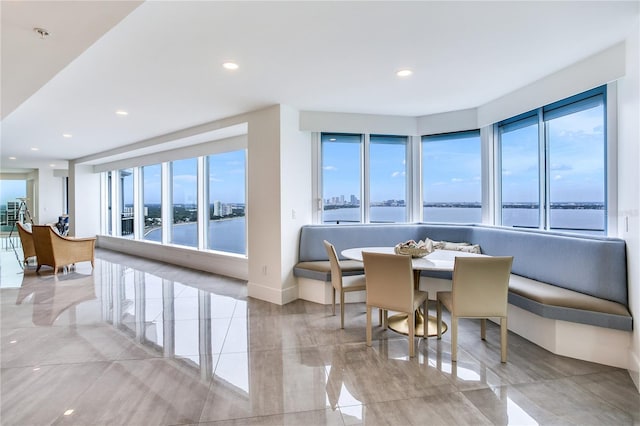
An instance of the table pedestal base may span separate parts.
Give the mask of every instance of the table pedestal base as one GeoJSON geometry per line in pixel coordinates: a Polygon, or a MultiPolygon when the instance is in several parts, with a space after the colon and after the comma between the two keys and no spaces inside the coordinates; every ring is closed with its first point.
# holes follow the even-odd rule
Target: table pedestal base
{"type": "MultiPolygon", "coordinates": [[[[437,336],[437,318],[433,316],[427,316],[427,333],[425,333],[424,320],[424,315],[419,310],[416,314],[415,336],[420,337],[432,337],[437,336]]],[[[409,328],[408,327],[408,314],[396,314],[388,318],[388,327],[393,330],[404,335],[408,335],[409,328]]],[[[447,331],[447,324],[443,322],[442,325],[442,331],[443,333],[447,331]]]]}

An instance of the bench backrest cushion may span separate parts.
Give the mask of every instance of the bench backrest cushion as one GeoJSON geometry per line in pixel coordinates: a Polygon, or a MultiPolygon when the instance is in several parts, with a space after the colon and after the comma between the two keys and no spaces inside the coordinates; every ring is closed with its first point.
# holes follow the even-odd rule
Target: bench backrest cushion
{"type": "Polygon", "coordinates": [[[473,243],[480,244],[483,253],[498,256],[509,255],[514,257],[512,273],[582,293],[627,305],[626,245],[624,240],[615,238],[573,236],[511,229],[476,226],[474,228],[473,243]]]}
{"type": "Polygon", "coordinates": [[[344,249],[357,247],[392,246],[398,243],[412,239],[417,240],[423,235],[419,231],[419,227],[413,224],[404,224],[382,225],[356,224],[352,225],[307,225],[302,228],[299,247],[299,261],[306,261],[327,260],[327,255],[323,245],[323,239],[334,245],[339,258],[343,259],[341,253],[344,249]]]}
{"type": "Polygon", "coordinates": [[[582,236],[477,225],[419,224],[364,224],[342,225],[306,225],[301,228],[299,250],[299,261],[309,261],[328,260],[322,241],[326,239],[334,245],[339,256],[343,249],[356,247],[379,246],[393,246],[400,242],[412,239],[416,241],[427,238],[437,241],[466,242],[480,245],[482,253],[497,256],[514,256],[512,273],[628,306],[626,260],[626,246],[624,240],[615,238],[582,236]]]}

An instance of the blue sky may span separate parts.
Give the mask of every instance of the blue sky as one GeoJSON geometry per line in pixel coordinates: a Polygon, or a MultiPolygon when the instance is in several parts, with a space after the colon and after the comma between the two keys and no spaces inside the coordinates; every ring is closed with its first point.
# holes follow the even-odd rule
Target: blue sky
{"type": "Polygon", "coordinates": [[[26,180],[2,180],[0,183],[0,203],[4,206],[6,206],[7,201],[16,201],[18,197],[26,197],[26,180]]]}
{"type": "MultiPolygon", "coordinates": [[[[549,136],[550,194],[551,202],[603,202],[605,187],[603,107],[599,106],[549,120],[545,125],[549,136]]],[[[480,137],[467,135],[457,138],[429,138],[423,145],[422,169],[423,173],[423,199],[428,202],[481,202],[481,184],[480,137]]],[[[504,202],[537,202],[539,197],[538,126],[534,125],[506,132],[502,137],[502,196],[504,202]]],[[[352,193],[360,198],[361,162],[361,135],[322,134],[323,199],[344,195],[347,201],[352,193]]],[[[404,145],[373,143],[376,137],[372,135],[370,147],[370,198],[372,202],[394,199],[406,199],[405,187],[406,169],[404,145]]]]}
{"type": "MultiPolygon", "coordinates": [[[[224,203],[245,203],[245,150],[240,150],[208,156],[209,168],[210,201],[220,200],[224,203]]],[[[197,158],[172,161],[172,180],[173,200],[175,204],[197,204],[197,158]]],[[[154,204],[159,204],[161,195],[161,165],[144,166],[144,191],[145,203],[154,204]]],[[[125,193],[132,192],[132,183],[129,190],[125,182],[125,193]]],[[[125,203],[129,203],[133,196],[125,198],[125,203]]]]}

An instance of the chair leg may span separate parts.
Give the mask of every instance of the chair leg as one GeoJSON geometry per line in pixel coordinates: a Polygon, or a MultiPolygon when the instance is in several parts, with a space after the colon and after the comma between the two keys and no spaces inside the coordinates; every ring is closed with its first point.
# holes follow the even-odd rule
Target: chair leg
{"type": "Polygon", "coordinates": [[[442,335],[442,307],[441,303],[438,299],[437,302],[436,306],[437,316],[437,339],[441,339],[442,335]]]}
{"type": "Polygon", "coordinates": [[[382,327],[385,331],[388,327],[388,310],[384,309],[382,315],[382,327]]]}
{"type": "Polygon", "coordinates": [[[366,307],[366,345],[370,347],[372,344],[372,308],[369,304],[366,307]]]}
{"type": "Polygon", "coordinates": [[[486,340],[486,319],[482,318],[481,321],[481,338],[482,340],[486,340]]]}
{"type": "Polygon", "coordinates": [[[457,346],[458,322],[458,318],[452,315],[451,318],[451,362],[457,362],[457,346]]]}
{"type": "Polygon", "coordinates": [[[335,300],[336,296],[336,289],[334,288],[332,288],[332,312],[334,317],[336,314],[336,304],[335,300]]]}
{"type": "Polygon", "coordinates": [[[507,360],[507,338],[508,334],[507,325],[507,317],[503,317],[500,319],[501,335],[501,362],[506,364],[507,360]]]}
{"type": "Polygon", "coordinates": [[[344,315],[345,307],[344,309],[345,301],[345,292],[341,290],[340,293],[340,303],[341,323],[341,329],[344,329],[344,315]]]}
{"type": "Polygon", "coordinates": [[[415,356],[415,311],[414,311],[409,315],[408,319],[409,319],[408,323],[409,339],[409,354],[410,358],[415,356]]]}

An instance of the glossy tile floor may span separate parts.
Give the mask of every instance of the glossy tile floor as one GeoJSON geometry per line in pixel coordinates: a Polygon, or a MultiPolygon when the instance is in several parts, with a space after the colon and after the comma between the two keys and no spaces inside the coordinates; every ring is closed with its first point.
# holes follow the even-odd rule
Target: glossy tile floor
{"type": "Polygon", "coordinates": [[[480,341],[478,322],[462,321],[458,364],[451,364],[449,335],[419,341],[417,358],[409,359],[406,338],[391,331],[375,330],[373,348],[365,347],[364,304],[348,304],[345,330],[339,330],[339,317],[331,316],[331,308],[303,301],[278,306],[246,297],[245,282],[98,249],[95,270],[87,263],[78,264],[76,270],[54,276],[50,267],[37,274],[32,266],[22,272],[12,251],[2,251],[1,312],[1,425],[91,424],[140,425],[207,424],[212,425],[338,425],[565,424],[620,425],[640,423],[640,397],[626,371],[556,356],[510,333],[508,364],[499,363],[499,327],[489,323],[487,342],[480,341]]]}

